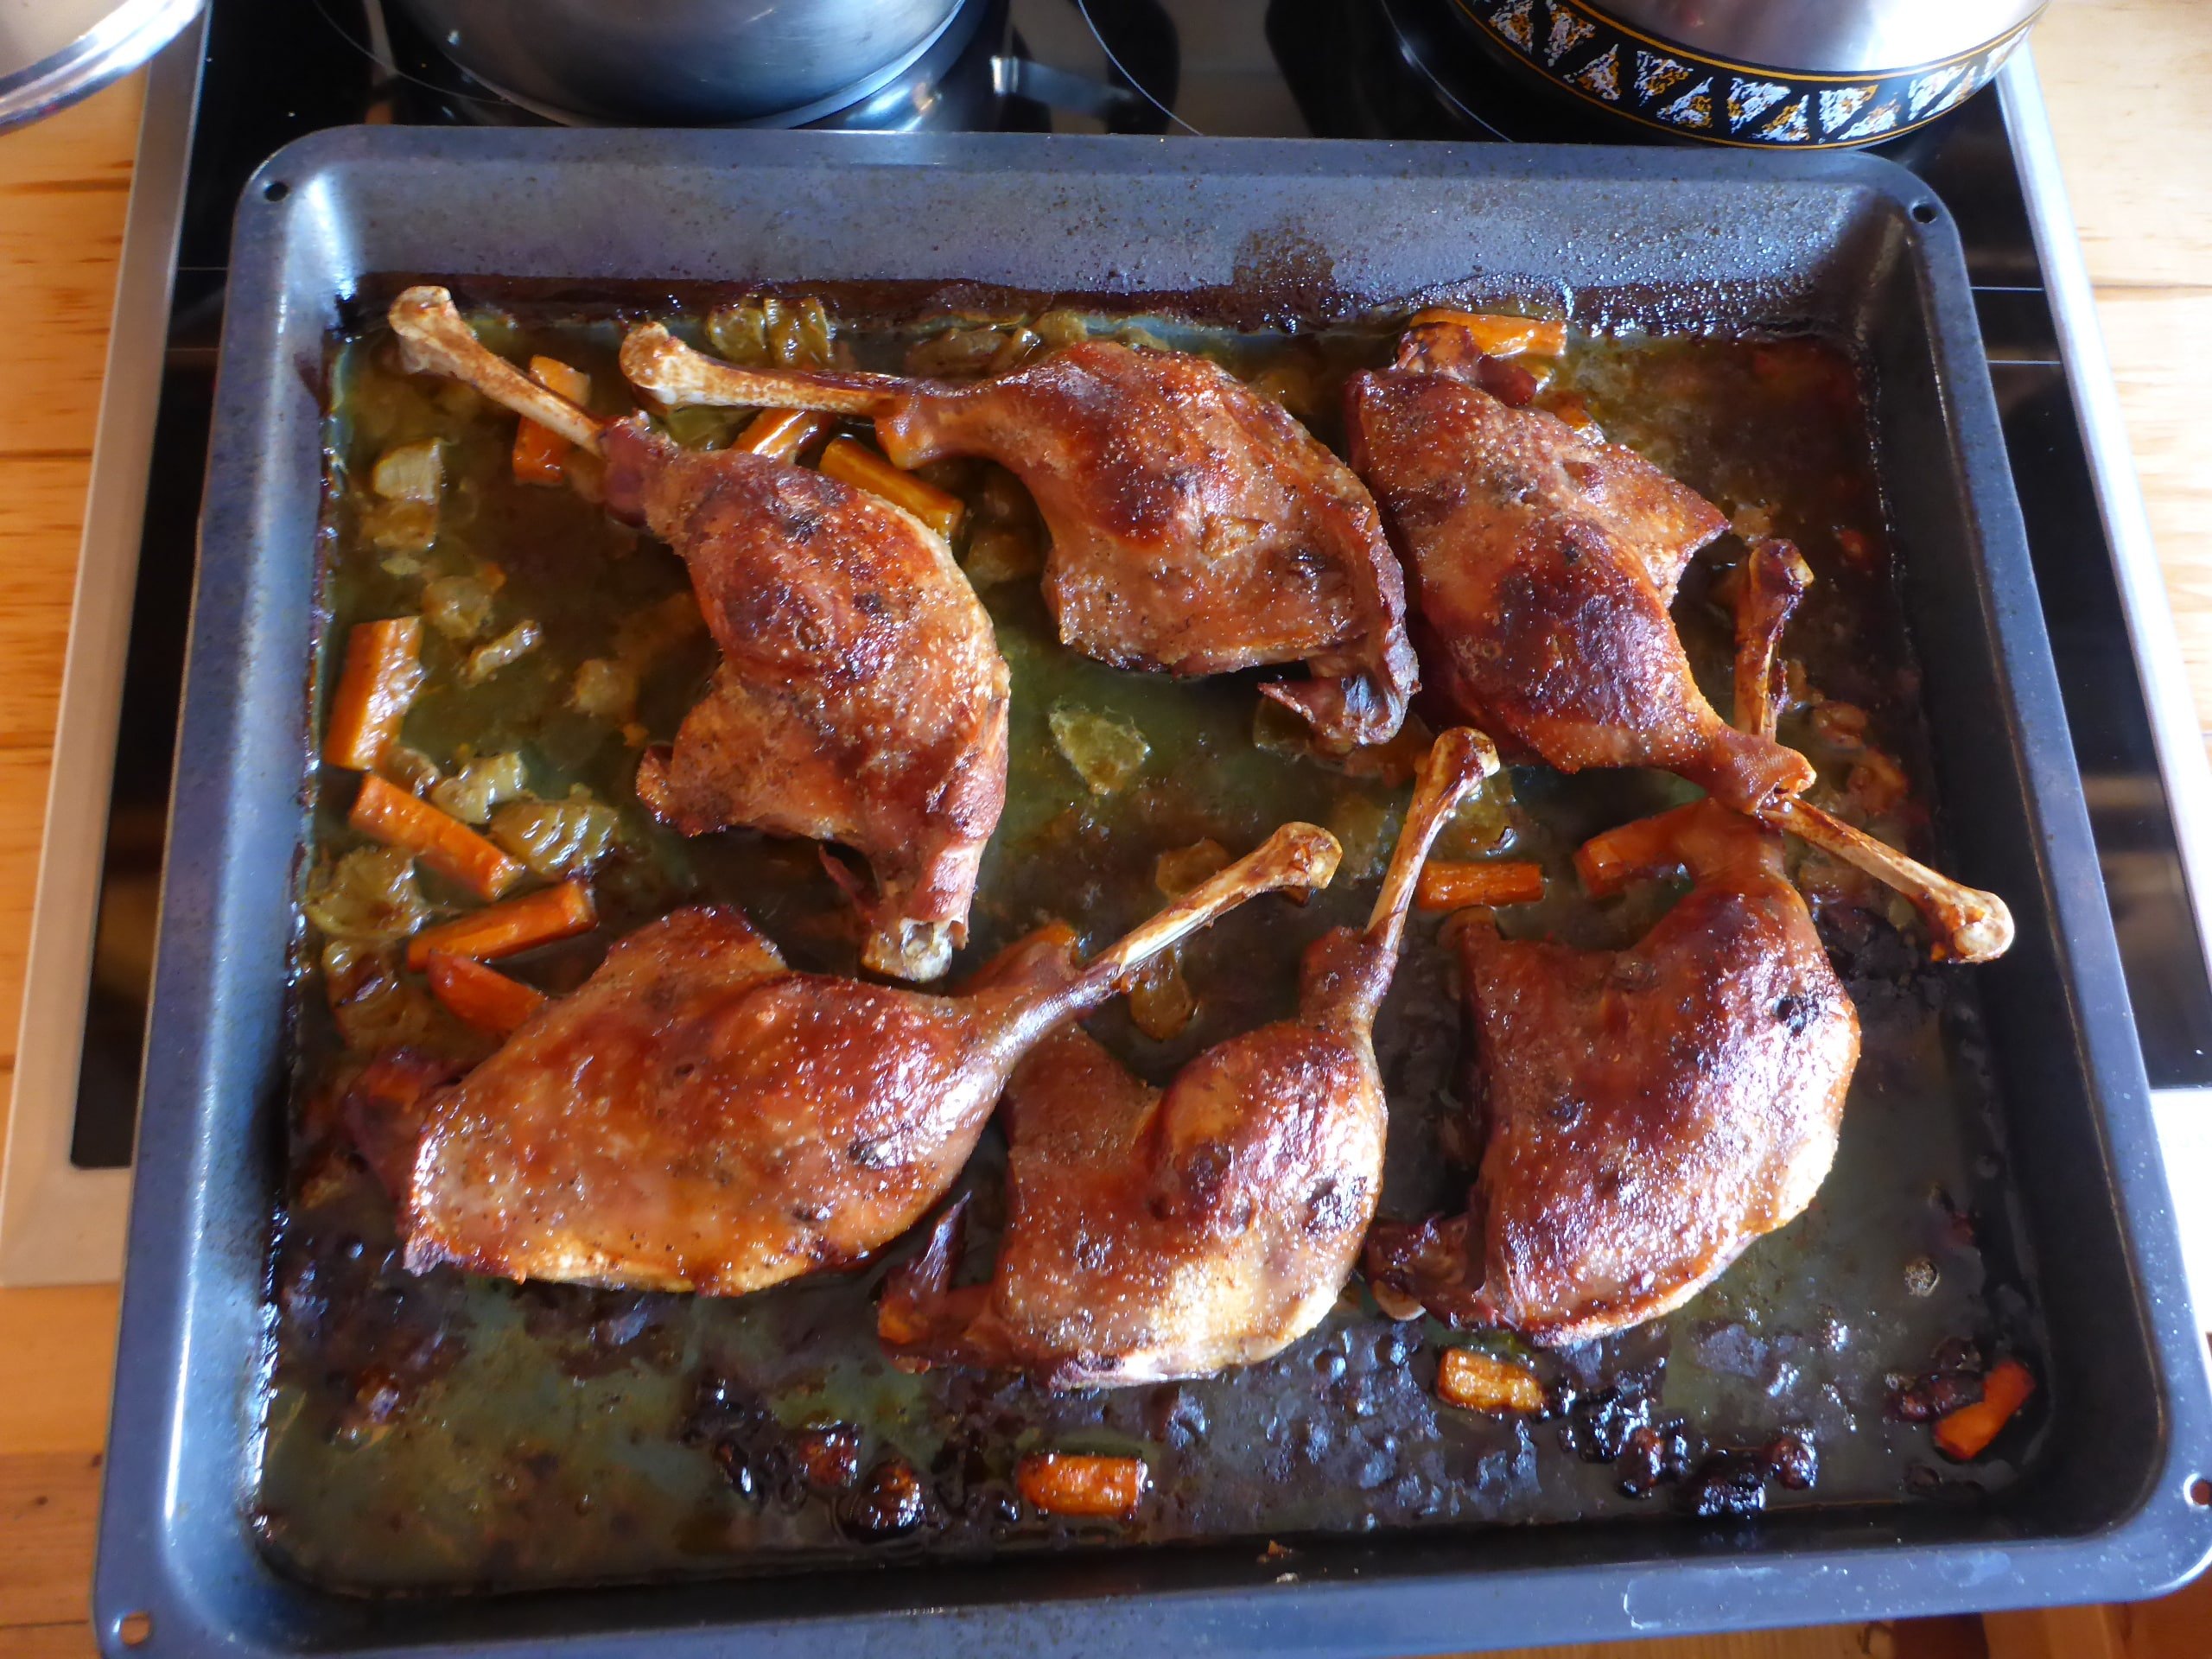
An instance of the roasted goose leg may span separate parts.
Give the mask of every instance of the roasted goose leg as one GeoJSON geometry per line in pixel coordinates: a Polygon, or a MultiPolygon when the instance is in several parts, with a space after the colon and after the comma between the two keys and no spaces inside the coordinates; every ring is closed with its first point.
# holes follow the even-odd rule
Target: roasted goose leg
{"type": "Polygon", "coordinates": [[[1679,773],[1741,811],[1803,790],[1814,775],[1804,759],[1771,739],[1726,726],[1696,686],[1669,611],[1689,556],[1728,527],[1718,510],[1624,447],[1590,442],[1543,410],[1510,408],[1471,382],[1480,354],[1448,350],[1452,324],[1425,323],[1407,334],[1395,367],[1355,376],[1346,390],[1353,464],[1372,489],[1413,576],[1427,683],[1452,715],[1497,732],[1564,772],[1594,766],[1652,766],[1679,773]]]}
{"type": "Polygon", "coordinates": [[[1383,741],[1396,733],[1416,683],[1401,572],[1360,480],[1275,404],[1205,359],[1093,340],[1049,352],[1010,373],[972,382],[918,380],[854,372],[746,370],[698,354],[649,325],[626,340],[621,365],[634,385],[667,403],[823,409],[871,417],[887,455],[904,467],[951,455],[985,456],[1012,469],[1030,490],[1052,536],[1044,590],[1065,644],[1109,664],[1195,676],[1303,660],[1312,677],[1268,683],[1263,693],[1301,714],[1324,739],[1345,746],[1383,741]]]}
{"type": "Polygon", "coordinates": [[[609,506],[645,522],[685,559],[703,615],[724,657],[708,693],[684,721],[671,750],[650,752],[639,766],[637,792],[655,813],[689,836],[735,825],[848,845],[868,859],[876,892],[861,904],[870,931],[862,958],[871,969],[919,981],[942,975],[964,932],[979,861],[1005,802],[1008,675],[990,622],[940,537],[897,506],[818,473],[743,451],[689,452],[653,432],[639,416],[603,424],[522,374],[478,342],[442,289],[410,289],[391,311],[409,366],[450,376],[607,456],[609,506]]]}
{"type": "Polygon", "coordinates": [[[1459,939],[1487,1098],[1488,1139],[1470,1215],[1414,1225],[1378,1224],[1369,1239],[1366,1270],[1379,1300],[1399,1313],[1417,1305],[1454,1325],[1503,1325],[1546,1344],[1567,1345],[1626,1329],[1677,1307],[1726,1268],[1749,1243],[1801,1213],[1828,1170],[1859,1042],[1856,1016],[1782,862],[1779,839],[1751,821],[1707,799],[1666,815],[1663,862],[1687,864],[1696,885],[1637,945],[1621,952],[1580,950],[1549,942],[1504,940],[1488,918],[1469,913],[1459,939]]]}
{"type": "Polygon", "coordinates": [[[1808,574],[1787,543],[1759,542],[1746,563],[1738,673],[1740,731],[1722,723],[1695,684],[1669,611],[1688,557],[1728,526],[1718,510],[1624,447],[1590,442],[1542,410],[1510,408],[1476,385],[1484,360],[1449,322],[1427,322],[1408,332],[1393,369],[1355,376],[1347,391],[1353,457],[1414,573],[1427,682],[1453,715],[1502,733],[1565,772],[1600,766],[1653,766],[1676,772],[1738,810],[1755,813],[1904,892],[1929,918],[1936,955],[1976,962],[2002,955],[2014,935],[2010,912],[1997,896],[1951,881],[1798,798],[1815,779],[1809,762],[1773,740],[1772,645],[1808,574]]]}
{"type": "Polygon", "coordinates": [[[990,1283],[950,1289],[959,1233],[958,1210],[947,1213],[924,1253],[891,1278],[879,1310],[879,1333],[893,1353],[909,1364],[949,1363],[1020,1370],[1049,1388],[1097,1387],[1200,1375],[1267,1358],[1311,1328],[1333,1303],[1355,1260],[1380,1188],[1386,1110],[1370,1038],[1374,1018],[1395,969],[1407,906],[1427,849],[1455,804],[1497,766],[1493,750],[1477,733],[1455,729],[1433,748],[1368,927],[1338,930],[1313,944],[1303,961],[1298,1014],[1217,1045],[1185,1065],[1163,1092],[1135,1079],[1078,1027],[1048,1038],[1014,1072],[1007,1091],[1009,1222],[990,1283]]]}
{"type": "Polygon", "coordinates": [[[1338,849],[1325,831],[1294,823],[1081,967],[1065,928],[1047,929],[1010,950],[965,994],[946,997],[790,969],[736,912],[703,907],[677,911],[620,942],[581,989],[542,1010],[455,1086],[403,1053],[375,1063],[349,1092],[345,1111],[358,1141],[394,1187],[410,1269],[448,1262],[501,1276],[734,1295],[862,1259],[911,1225],[959,1173],[1020,1055],[1058,1027],[1104,1001],[1150,956],[1261,892],[1327,884],[1338,849]]]}
{"type": "MultiPolygon", "coordinates": [[[[1749,1243],[1801,1213],[1828,1170],[1859,1041],[1855,1011],[1783,867],[1780,836],[1708,798],[1618,831],[1610,884],[1687,866],[1694,887],[1637,945],[1620,952],[1580,950],[1546,941],[1507,941],[1485,914],[1460,923],[1459,944],[1488,1112],[1486,1149],[1468,1215],[1415,1224],[1382,1224],[1370,1234],[1365,1266],[1378,1302],[1403,1315],[1421,1307],[1456,1325],[1503,1325],[1548,1344],[1567,1345],[1628,1328],[1676,1307],[1725,1269],[1749,1243]]],[[[1766,693],[1774,645],[1804,584],[1786,543],[1760,544],[1739,597],[1738,684],[1759,693],[1736,711],[1745,725],[1770,733],[1774,706],[1766,693]]]]}

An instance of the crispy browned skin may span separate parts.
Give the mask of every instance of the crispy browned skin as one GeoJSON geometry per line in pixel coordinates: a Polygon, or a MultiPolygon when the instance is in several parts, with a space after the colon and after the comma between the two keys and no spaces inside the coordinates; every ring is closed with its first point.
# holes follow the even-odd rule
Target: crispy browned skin
{"type": "Polygon", "coordinates": [[[1361,481],[1281,407],[1204,358],[1090,340],[1046,353],[1007,374],[966,383],[830,372],[756,372],[704,359],[648,327],[626,341],[623,366],[636,385],[671,400],[829,408],[872,415],[885,453],[901,467],[953,455],[989,457],[1014,471],[1031,492],[1052,536],[1044,589],[1065,643],[1116,666],[1196,676],[1303,660],[1312,677],[1268,684],[1265,693],[1302,714],[1325,738],[1344,744],[1382,742],[1396,733],[1416,684],[1416,662],[1406,635],[1403,577],[1361,481]]]}
{"type": "Polygon", "coordinates": [[[1373,918],[1365,930],[1339,929],[1315,942],[1304,958],[1297,1014],[1217,1045],[1184,1066],[1163,1092],[1134,1077],[1080,1028],[1063,1028],[1015,1069],[1007,1095],[1009,1219],[990,1284],[950,1288],[958,1253],[959,1210],[943,1217],[925,1252],[892,1276],[879,1310],[879,1335],[901,1361],[1020,1370],[1046,1387],[1084,1389],[1201,1375],[1268,1358],[1314,1325],[1332,1305],[1353,1264],[1380,1190],[1386,1113],[1370,1033],[1395,968],[1406,905],[1425,851],[1455,804],[1497,766],[1494,752],[1475,733],[1451,731],[1433,748],[1373,918]]]}
{"type": "Polygon", "coordinates": [[[1565,1345],[1625,1329],[1676,1307],[1726,1268],[1749,1243],[1801,1213],[1828,1170],[1859,1039],[1854,1008],[1830,966],[1802,900],[1783,871],[1780,838],[1708,800],[1669,814],[1674,847],[1696,885],[1637,945],[1621,952],[1579,950],[1546,941],[1509,941],[1473,912],[1461,926],[1460,948],[1487,1098],[1488,1141],[1470,1217],[1414,1226],[1381,1224],[1370,1236],[1367,1269],[1380,1294],[1409,1297],[1453,1324],[1505,1325],[1545,1344],[1565,1345]]]}
{"type": "Polygon", "coordinates": [[[1005,802],[1008,675],[989,620],[940,537],[902,510],[833,478],[742,450],[690,452],[652,432],[640,416],[604,423],[531,380],[480,344],[442,288],[406,289],[390,311],[409,368],[453,377],[606,457],[607,507],[647,525],[685,560],[703,614],[724,658],[708,695],[685,719],[671,751],[651,752],[639,766],[637,793],[655,813],[690,836],[736,825],[845,844],[868,861],[875,891],[855,896],[869,929],[862,959],[877,970],[920,981],[941,976],[964,934],[979,860],[1005,802]]]}
{"type": "Polygon", "coordinates": [[[1653,766],[1677,772],[1742,811],[1802,790],[1813,779],[1809,764],[1790,749],[1725,725],[1696,687],[1669,612],[1688,557],[1727,527],[1719,511],[1623,446],[1590,442],[1548,412],[1509,407],[1462,377],[1460,359],[1418,330],[1402,352],[1402,366],[1355,376],[1346,391],[1354,465],[1372,489],[1413,575],[1425,679],[1450,715],[1502,734],[1564,772],[1593,766],[1653,766]]]}
{"type": "Polygon", "coordinates": [[[358,1144],[397,1184],[407,1265],[417,1271],[444,1262],[507,1277],[734,1294],[860,1260],[904,1230],[941,1195],[969,1156],[1016,1059],[1052,1029],[1105,1000],[1143,958],[1236,903],[1273,887],[1325,882],[1337,851],[1325,832],[1294,824],[1084,966],[1075,964],[1066,929],[1048,929],[1009,950],[969,993],[952,998],[786,968],[774,947],[734,911],[699,907],[675,912],[620,942],[582,988],[539,1012],[455,1087],[423,1090],[429,1075],[393,1061],[372,1068],[345,1104],[358,1144]]]}
{"type": "Polygon", "coordinates": [[[941,538],[900,509],[820,473],[741,451],[692,453],[626,421],[607,429],[610,504],[634,500],[652,531],[684,556],[702,613],[723,657],[707,696],[686,716],[671,750],[648,752],[637,771],[638,795],[657,815],[689,836],[736,824],[846,845],[867,857],[876,889],[862,904],[874,934],[868,965],[921,978],[940,974],[964,930],[980,860],[1005,803],[1009,677],[989,620],[941,538]]]}

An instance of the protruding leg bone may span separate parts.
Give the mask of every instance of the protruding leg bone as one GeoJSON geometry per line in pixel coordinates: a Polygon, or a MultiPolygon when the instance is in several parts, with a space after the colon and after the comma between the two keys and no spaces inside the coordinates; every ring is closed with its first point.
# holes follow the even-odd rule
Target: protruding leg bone
{"type": "Polygon", "coordinates": [[[1854,827],[1802,800],[1786,798],[1760,813],[1764,822],[1787,830],[1824,852],[1868,874],[1904,895],[1920,911],[1929,928],[1935,957],[1971,963],[1993,960],[2010,948],[2016,930],[2008,908],[1998,895],[1957,883],[1854,827]]]}
{"type": "Polygon", "coordinates": [[[1740,729],[1771,741],[1775,736],[1780,709],[1775,658],[1783,631],[1813,579],[1809,568],[1794,544],[1783,540],[1764,539],[1752,543],[1739,573],[1740,587],[1737,607],[1733,723],[1740,729]]]}
{"type": "Polygon", "coordinates": [[[953,954],[967,938],[965,923],[947,919],[926,920],[899,916],[882,917],[870,882],[824,846],[817,850],[822,867],[861,914],[873,920],[861,944],[861,965],[874,972],[918,984],[939,978],[949,969],[953,954]]]}
{"type": "MultiPolygon", "coordinates": [[[[1785,830],[1901,893],[1920,911],[1930,930],[1933,955],[1972,963],[1993,959],[2008,949],[2015,932],[2008,908],[1996,895],[1959,884],[1802,799],[1785,798],[1759,811],[1760,820],[1777,830],[1785,830]]],[[[1793,544],[1771,538],[1753,543],[1742,572],[1737,613],[1736,724],[1771,738],[1778,712],[1774,680],[1774,658],[1783,629],[1811,581],[1811,572],[1793,544]]],[[[1637,847],[1624,838],[1640,826],[1631,825],[1594,841],[1577,854],[1577,861],[1592,892],[1613,891],[1630,873],[1637,847]]]]}
{"type": "Polygon", "coordinates": [[[1382,946],[1387,960],[1395,960],[1408,907],[1430,847],[1461,801],[1499,770],[1499,759],[1491,739],[1471,728],[1455,728],[1439,735],[1420,768],[1415,791],[1366,929],[1370,943],[1382,946]]]}
{"type": "Polygon", "coordinates": [[[1124,989],[1137,970],[1149,959],[1227,911],[1263,893],[1290,888],[1315,889],[1328,886],[1341,858],[1341,846],[1329,832],[1310,823],[1293,823],[1278,829],[1262,846],[1197,886],[1093,958],[1079,974],[1077,995],[1085,1001],[1124,989]]]}
{"type": "Polygon", "coordinates": [[[435,286],[419,286],[403,291],[389,310],[389,323],[401,342],[403,364],[411,372],[435,372],[467,385],[503,407],[536,421],[590,453],[601,453],[603,423],[574,404],[543,386],[481,344],[458,312],[448,290],[435,286]]]}
{"type": "Polygon", "coordinates": [[[866,416],[881,413],[905,383],[896,377],[839,371],[755,371],[703,355],[673,338],[663,326],[653,322],[635,327],[626,336],[619,355],[621,371],[633,385],[670,407],[696,405],[817,410],[866,416]]]}
{"type": "Polygon", "coordinates": [[[873,971],[918,984],[941,977],[949,969],[957,938],[965,931],[953,922],[905,919],[872,931],[864,943],[861,956],[862,964],[873,971]]]}
{"type": "MultiPolygon", "coordinates": [[[[1981,963],[2001,955],[2011,944],[2015,929],[2008,909],[1998,896],[1955,882],[1864,832],[1799,799],[1787,798],[1758,815],[1771,829],[1787,830],[1833,856],[1859,868],[1906,897],[1920,911],[1930,931],[1932,953],[1936,958],[1981,963]]],[[[1582,845],[1574,858],[1586,891],[1595,897],[1610,896],[1636,879],[1678,866],[1677,836],[1685,820],[1703,804],[1700,802],[1609,830],[1582,845]]]]}
{"type": "MultiPolygon", "coordinates": [[[[1430,848],[1459,803],[1498,769],[1497,753],[1487,736],[1470,728],[1448,729],[1436,739],[1420,767],[1415,788],[1368,924],[1356,950],[1340,953],[1325,976],[1333,987],[1327,998],[1338,1015],[1370,1032],[1395,970],[1408,911],[1430,848]]],[[[1311,958],[1301,975],[1300,1017],[1313,1017],[1319,1005],[1311,999],[1308,976],[1314,971],[1311,958]]]]}

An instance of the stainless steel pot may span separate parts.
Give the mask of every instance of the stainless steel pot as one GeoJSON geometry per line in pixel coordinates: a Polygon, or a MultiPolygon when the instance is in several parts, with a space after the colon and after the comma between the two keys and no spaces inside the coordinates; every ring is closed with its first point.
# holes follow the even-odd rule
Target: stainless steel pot
{"type": "Polygon", "coordinates": [[[204,0],[0,0],[0,129],[41,118],[87,95],[142,64],[199,16],[204,0]]]}
{"type": "Polygon", "coordinates": [[[935,42],[961,9],[962,0],[398,0],[402,8],[460,66],[514,102],[559,120],[604,124],[800,124],[867,99],[916,60],[935,42]]]}
{"type": "Polygon", "coordinates": [[[1819,149],[1878,142],[1935,119],[1986,84],[2043,9],[2044,0],[1452,0],[1464,21],[1486,44],[1574,96],[1632,121],[1707,143],[1819,149]]]}

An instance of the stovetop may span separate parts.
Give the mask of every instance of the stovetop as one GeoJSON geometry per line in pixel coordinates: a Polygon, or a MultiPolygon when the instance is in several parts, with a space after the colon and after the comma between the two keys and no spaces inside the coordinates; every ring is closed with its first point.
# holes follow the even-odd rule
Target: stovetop
{"type": "MultiPolygon", "coordinates": [[[[198,117],[191,133],[108,810],[79,1065],[25,1066],[23,1077],[75,1078],[67,1159],[79,1171],[126,1166],[131,1149],[197,518],[233,204],[247,175],[282,144],[316,129],[359,122],[530,124],[541,120],[452,67],[383,0],[321,0],[275,6],[212,0],[201,45],[182,42],[156,74],[189,79],[199,51],[198,117]]],[[[2061,351],[2066,328],[2037,245],[2033,171],[2023,175],[2021,137],[1994,86],[1945,119],[1878,150],[1917,172],[1950,204],[1962,235],[2151,1079],[2160,1089],[2212,1085],[2212,989],[2158,744],[2157,687],[2146,690],[2109,539],[2095,457],[2061,351]]],[[[950,50],[833,126],[1562,142],[1625,139],[1487,63],[1455,29],[1449,0],[967,0],[950,50]]],[[[41,897],[40,927],[65,925],[71,908],[41,897]]],[[[74,1030],[31,1031],[25,1038],[68,1046],[74,1030]]]]}

